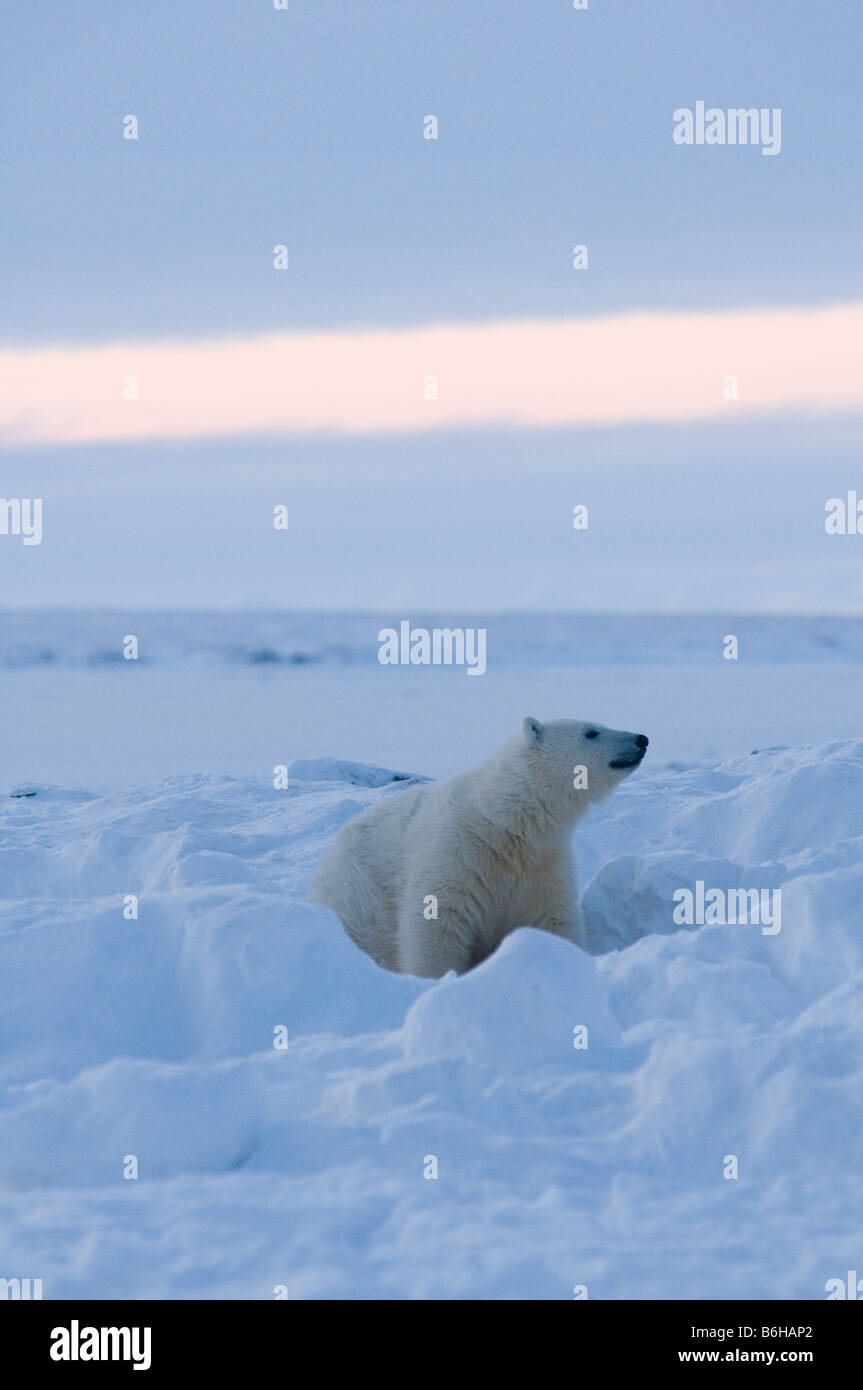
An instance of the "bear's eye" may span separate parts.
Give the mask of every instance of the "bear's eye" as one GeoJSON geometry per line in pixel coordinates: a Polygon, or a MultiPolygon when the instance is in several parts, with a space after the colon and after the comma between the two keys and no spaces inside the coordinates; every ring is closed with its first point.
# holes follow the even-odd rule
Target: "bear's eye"
{"type": "Polygon", "coordinates": [[[596,729],[590,729],[585,732],[585,738],[590,739],[596,739],[599,735],[599,731],[596,729]]]}

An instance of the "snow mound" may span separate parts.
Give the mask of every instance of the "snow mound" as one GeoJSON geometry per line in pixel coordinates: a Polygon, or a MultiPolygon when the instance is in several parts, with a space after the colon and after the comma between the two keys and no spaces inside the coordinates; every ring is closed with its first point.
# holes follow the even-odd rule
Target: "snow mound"
{"type": "Polygon", "coordinates": [[[103,796],[47,788],[0,804],[0,964],[5,1004],[0,1020],[0,1273],[43,1279],[45,1297],[270,1297],[279,1283],[294,1297],[567,1297],[582,1283],[594,1298],[823,1298],[825,1281],[861,1264],[860,1116],[863,1111],[863,823],[863,742],[765,751],[717,767],[633,778],[578,829],[576,847],[590,937],[589,952],[527,927],[511,935],[492,958],[464,977],[424,981],[385,973],[353,945],[332,913],[305,902],[309,881],[341,824],[380,796],[398,795],[395,773],[327,759],[292,764],[286,790],[265,779],[191,775],[103,796]],[[672,919],[675,892],[701,881],[712,889],[781,890],[781,930],[770,935],[754,924],[680,926],[672,919]]]}
{"type": "Polygon", "coordinates": [[[295,781],[347,783],[367,787],[380,787],[391,784],[424,782],[431,779],[413,774],[404,773],[352,761],[327,758],[297,759],[289,765],[288,776],[295,781]]]}

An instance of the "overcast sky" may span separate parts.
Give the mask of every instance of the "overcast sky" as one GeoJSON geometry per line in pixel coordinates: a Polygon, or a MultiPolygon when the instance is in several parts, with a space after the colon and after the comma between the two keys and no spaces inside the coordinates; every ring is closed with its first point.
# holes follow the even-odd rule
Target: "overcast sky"
{"type": "Polygon", "coordinates": [[[863,16],[858,0],[727,0],[719,7],[678,0],[593,0],[580,12],[566,0],[291,2],[284,12],[267,0],[150,0],[146,3],[17,6],[5,19],[0,90],[3,282],[0,328],[0,496],[44,498],[42,544],[0,535],[0,583],[5,604],[430,608],[863,610],[863,536],[826,536],[824,502],[863,486],[861,336],[859,77],[863,16]],[[781,109],[781,148],[676,145],[673,113],[702,99],[708,107],[781,109]],[[273,532],[272,507],[289,506],[289,531],[273,532]],[[573,532],[572,507],[589,506],[589,530],[573,532]],[[572,268],[574,245],[588,247],[588,269],[572,268]],[[288,269],[273,269],[274,246],[288,247],[288,269]],[[138,140],[122,138],[126,116],[138,117],[138,140]],[[437,116],[438,140],[423,138],[424,117],[437,116]],[[126,377],[137,378],[138,400],[123,399],[126,377]],[[723,394],[736,374],[739,399],[723,394]]]}

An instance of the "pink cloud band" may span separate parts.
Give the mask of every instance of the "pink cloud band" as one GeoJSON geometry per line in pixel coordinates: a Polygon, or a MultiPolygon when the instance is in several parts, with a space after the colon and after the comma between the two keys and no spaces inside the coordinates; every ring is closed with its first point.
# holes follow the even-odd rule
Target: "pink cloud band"
{"type": "Polygon", "coordinates": [[[740,413],[860,412],[863,405],[859,352],[863,334],[863,304],[826,307],[691,313],[634,313],[606,317],[440,324],[423,328],[271,333],[235,338],[114,342],[109,344],[0,349],[0,436],[9,444],[77,443],[247,434],[370,434],[503,426],[530,428],[738,418],[740,413]]]}

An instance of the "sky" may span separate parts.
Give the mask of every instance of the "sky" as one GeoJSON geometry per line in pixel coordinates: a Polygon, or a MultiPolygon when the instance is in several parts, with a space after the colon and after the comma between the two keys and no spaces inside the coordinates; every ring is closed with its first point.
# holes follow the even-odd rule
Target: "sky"
{"type": "Polygon", "coordinates": [[[0,88],[3,286],[0,292],[0,498],[43,498],[42,543],[0,533],[0,602],[27,605],[454,609],[863,611],[863,536],[825,534],[826,501],[862,489],[860,340],[863,324],[858,69],[863,16],[857,0],[638,4],[631,0],[435,3],[290,0],[285,11],[266,0],[49,3],[6,16],[0,88]],[[781,110],[781,148],[675,143],[675,112],[697,105],[781,110]],[[573,506],[588,507],[588,529],[572,529],[573,506]],[[273,530],[274,506],[288,507],[288,530],[273,530]],[[587,247],[587,266],[574,268],[573,247],[587,247]]]}

